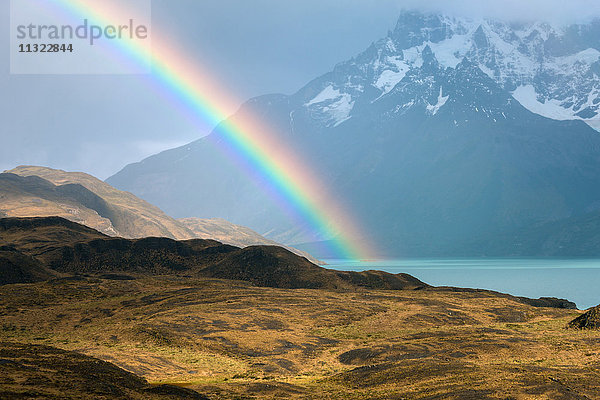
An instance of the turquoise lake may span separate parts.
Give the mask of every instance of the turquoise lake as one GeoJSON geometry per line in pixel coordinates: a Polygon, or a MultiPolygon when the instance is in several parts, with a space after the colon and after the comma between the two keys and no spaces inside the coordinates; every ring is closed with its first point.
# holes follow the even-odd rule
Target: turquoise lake
{"type": "Polygon", "coordinates": [[[407,273],[433,286],[448,286],[487,289],[531,298],[548,297],[563,298],[575,302],[580,309],[586,309],[600,304],[600,259],[559,259],[399,259],[371,261],[323,260],[328,263],[327,268],[351,271],[380,270],[392,273],[407,273]]]}

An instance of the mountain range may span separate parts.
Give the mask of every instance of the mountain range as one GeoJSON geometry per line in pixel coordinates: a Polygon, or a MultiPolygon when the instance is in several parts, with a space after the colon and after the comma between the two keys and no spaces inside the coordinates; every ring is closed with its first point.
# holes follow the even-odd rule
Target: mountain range
{"type": "MultiPolygon", "coordinates": [[[[319,172],[325,184],[346,202],[362,223],[364,231],[385,249],[380,256],[511,255],[543,256],[577,253],[578,239],[573,235],[560,238],[561,247],[555,247],[558,226],[567,231],[577,229],[578,219],[600,210],[600,142],[598,109],[600,105],[600,21],[568,26],[556,26],[546,23],[513,23],[490,20],[473,20],[407,10],[401,15],[395,28],[360,54],[307,84],[293,95],[267,95],[249,100],[230,121],[235,122],[243,113],[252,113],[270,124],[287,144],[319,172]],[[531,246],[520,238],[528,232],[536,235],[531,246]]],[[[315,235],[292,221],[224,155],[215,150],[213,142],[219,140],[219,126],[211,136],[130,165],[106,181],[115,187],[132,192],[178,217],[186,217],[201,209],[203,216],[220,217],[249,227],[274,240],[318,251],[311,243],[332,239],[315,235]]],[[[587,226],[592,239],[600,226],[587,226]]],[[[594,255],[600,255],[600,248],[592,245],[594,255]]]]}

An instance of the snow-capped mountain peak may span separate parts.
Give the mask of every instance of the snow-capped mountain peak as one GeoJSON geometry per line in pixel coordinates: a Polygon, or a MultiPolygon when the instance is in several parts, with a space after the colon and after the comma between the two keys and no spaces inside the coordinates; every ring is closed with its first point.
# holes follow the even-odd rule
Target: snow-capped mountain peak
{"type": "Polygon", "coordinates": [[[388,94],[414,70],[428,68],[428,60],[435,60],[440,66],[440,72],[447,68],[454,69],[464,58],[474,63],[487,75],[516,98],[524,107],[537,114],[556,120],[583,120],[593,127],[600,127],[600,20],[584,25],[558,26],[543,22],[524,24],[481,19],[477,20],[414,12],[403,12],[394,30],[355,58],[337,66],[333,72],[312,83],[320,87],[305,102],[315,119],[330,127],[339,125],[352,117],[356,105],[366,100],[370,103],[379,101],[388,94]]]}

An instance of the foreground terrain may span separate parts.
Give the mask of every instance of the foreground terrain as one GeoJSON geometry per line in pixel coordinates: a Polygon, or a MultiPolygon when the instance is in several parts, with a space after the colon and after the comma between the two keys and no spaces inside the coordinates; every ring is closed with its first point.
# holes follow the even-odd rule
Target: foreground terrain
{"type": "Polygon", "coordinates": [[[113,274],[102,278],[95,276],[57,279],[38,283],[0,286],[0,358],[1,394],[35,393],[47,378],[40,373],[25,381],[19,379],[23,372],[15,368],[6,353],[16,343],[47,346],[77,352],[112,363],[155,384],[168,383],[196,390],[212,399],[290,398],[377,399],[592,399],[600,397],[600,332],[567,329],[566,324],[582,313],[575,310],[533,307],[490,292],[458,292],[433,289],[396,291],[360,290],[284,289],[255,287],[248,283],[214,279],[170,276],[150,277],[131,274],[113,274]]]}
{"type": "Polygon", "coordinates": [[[583,313],[567,300],[519,298],[490,291],[432,287],[409,275],[378,272],[343,272],[324,269],[285,249],[272,246],[235,247],[212,240],[177,241],[165,238],[126,239],[110,237],[87,227],[57,218],[0,218],[0,398],[101,399],[145,398],[274,399],[600,399],[600,333],[597,329],[597,311],[592,311],[572,325],[588,329],[567,328],[568,324],[583,313]]]}

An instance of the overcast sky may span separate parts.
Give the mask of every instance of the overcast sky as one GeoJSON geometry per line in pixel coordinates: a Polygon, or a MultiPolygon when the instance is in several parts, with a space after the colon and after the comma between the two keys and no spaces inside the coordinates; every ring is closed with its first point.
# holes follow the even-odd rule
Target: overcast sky
{"type": "MultiPolygon", "coordinates": [[[[539,18],[569,22],[600,15],[600,2],[585,0],[576,1],[534,0],[471,1],[353,0],[153,0],[153,35],[166,36],[189,49],[190,57],[214,73],[214,78],[230,88],[236,98],[243,99],[267,93],[292,93],[312,79],[330,70],[337,63],[353,56],[384,35],[392,28],[401,9],[415,7],[474,17],[489,16],[506,19],[539,18]]],[[[135,75],[115,76],[9,75],[9,41],[7,36],[0,35],[0,171],[22,164],[44,165],[69,170],[85,171],[104,179],[128,164],[165,149],[184,144],[206,134],[206,129],[193,125],[172,106],[147,86],[146,80],[135,75]]],[[[9,1],[0,1],[0,26],[6,34],[9,24],[9,1]]]]}

